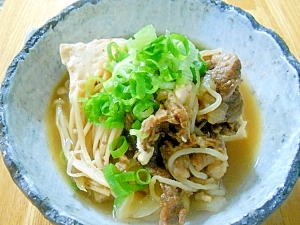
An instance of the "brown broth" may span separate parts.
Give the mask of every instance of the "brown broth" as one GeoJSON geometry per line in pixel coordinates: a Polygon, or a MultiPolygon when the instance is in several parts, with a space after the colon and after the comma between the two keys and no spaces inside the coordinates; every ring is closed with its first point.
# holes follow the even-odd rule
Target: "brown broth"
{"type": "Polygon", "coordinates": [[[240,87],[240,91],[242,95],[244,103],[243,119],[247,121],[246,130],[247,134],[247,138],[231,141],[226,142],[227,151],[228,155],[228,162],[229,166],[225,175],[223,178],[223,182],[228,192],[228,197],[232,196],[247,179],[255,165],[256,161],[257,161],[259,145],[261,137],[261,130],[262,132],[260,114],[257,101],[255,94],[248,83],[244,80],[240,87]]]}
{"type": "MultiPolygon", "coordinates": [[[[226,145],[229,158],[228,162],[229,164],[228,170],[223,179],[224,184],[228,192],[227,198],[229,198],[235,194],[243,183],[244,183],[254,167],[257,160],[259,146],[261,134],[261,120],[257,100],[255,94],[248,83],[245,80],[240,87],[240,92],[242,93],[244,104],[243,118],[247,121],[246,131],[248,136],[244,139],[226,142],[226,145]]],[[[47,123],[48,140],[52,155],[55,162],[62,175],[71,188],[73,186],[74,191],[79,199],[87,203],[91,203],[95,207],[99,208],[104,213],[111,216],[112,202],[108,202],[105,204],[97,204],[83,192],[74,187],[74,184],[71,179],[66,173],[66,164],[61,156],[61,143],[59,134],[55,124],[55,107],[51,103],[46,117],[47,123]]],[[[57,86],[54,91],[51,98],[51,102],[59,97],[56,93],[58,88],[64,85],[68,77],[66,74],[57,86]]]]}

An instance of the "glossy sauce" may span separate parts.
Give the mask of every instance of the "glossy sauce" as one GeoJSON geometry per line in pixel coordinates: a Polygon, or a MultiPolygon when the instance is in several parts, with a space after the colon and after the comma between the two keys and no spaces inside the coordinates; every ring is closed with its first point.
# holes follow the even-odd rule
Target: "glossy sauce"
{"type": "MultiPolygon", "coordinates": [[[[257,100],[254,92],[245,79],[240,86],[240,91],[243,97],[244,105],[243,117],[247,122],[246,130],[247,132],[247,138],[228,142],[226,144],[228,154],[229,158],[228,162],[229,166],[226,174],[223,179],[224,185],[227,190],[227,199],[234,195],[246,180],[254,167],[257,160],[259,146],[261,134],[261,120],[257,100]]],[[[77,193],[76,194],[79,199],[87,203],[92,203],[93,206],[99,208],[104,213],[111,216],[112,202],[109,202],[101,205],[96,203],[83,192],[78,190],[70,177],[66,173],[66,164],[62,158],[61,153],[62,152],[60,138],[58,131],[55,124],[55,107],[51,103],[47,115],[47,125],[50,149],[52,150],[53,159],[64,178],[77,193]]],[[[66,74],[55,90],[52,95],[52,101],[58,98],[56,93],[58,88],[64,85],[68,77],[66,74]]]]}

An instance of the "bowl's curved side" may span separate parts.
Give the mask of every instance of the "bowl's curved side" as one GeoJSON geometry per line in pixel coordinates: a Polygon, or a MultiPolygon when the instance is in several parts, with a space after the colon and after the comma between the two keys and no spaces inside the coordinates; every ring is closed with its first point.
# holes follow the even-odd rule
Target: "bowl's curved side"
{"type": "MultiPolygon", "coordinates": [[[[287,175],[286,180],[283,185],[276,189],[276,193],[262,206],[254,210],[243,216],[240,220],[233,223],[234,224],[261,224],[268,216],[274,212],[276,208],[280,206],[287,197],[293,188],[298,179],[300,172],[300,153],[299,134],[300,130],[297,127],[295,134],[292,138],[297,142],[293,147],[297,150],[293,161],[290,166],[290,169],[287,175]]],[[[292,101],[298,102],[296,101],[299,100],[299,96],[300,90],[299,91],[300,69],[300,63],[296,58],[290,51],[288,47],[284,41],[277,33],[272,30],[265,27],[258,23],[253,16],[241,9],[237,7],[222,2],[218,4],[222,10],[234,10],[239,14],[247,18],[255,31],[264,32],[272,37],[281,50],[284,57],[296,72],[293,75],[296,82],[295,86],[297,86],[297,98],[292,101]]],[[[300,102],[295,103],[298,111],[299,111],[300,102]]]]}
{"type": "MultiPolygon", "coordinates": [[[[250,212],[246,215],[239,221],[238,221],[233,224],[260,224],[280,206],[288,196],[296,183],[300,175],[300,143],[297,143],[298,150],[292,163],[290,167],[290,170],[287,176],[286,181],[282,187],[277,189],[277,193],[261,207],[252,212],[250,212]]],[[[258,23],[254,17],[250,14],[239,8],[222,2],[220,4],[221,8],[225,10],[229,10],[233,9],[242,15],[248,18],[251,23],[254,30],[266,32],[268,34],[272,36],[281,49],[286,59],[292,67],[296,70],[297,75],[298,91],[298,95],[300,91],[299,87],[300,83],[300,64],[296,57],[290,52],[289,48],[282,38],[278,34],[272,30],[265,27],[258,23]]],[[[296,135],[299,137],[299,128],[296,135]]]]}
{"type": "MultiPolygon", "coordinates": [[[[291,169],[287,177],[286,181],[282,187],[277,189],[277,193],[261,207],[251,212],[250,212],[237,222],[233,223],[234,225],[245,224],[260,224],[264,222],[284,201],[288,196],[292,190],[298,179],[298,177],[300,170],[300,151],[299,149],[291,166],[291,169]]],[[[300,150],[300,146],[299,144],[299,148],[300,150]]]]}
{"type": "Polygon", "coordinates": [[[22,164],[13,153],[13,144],[8,136],[8,129],[6,119],[5,110],[8,104],[7,99],[10,89],[10,83],[14,76],[20,62],[24,61],[26,57],[29,53],[30,49],[34,48],[36,44],[49,30],[53,28],[72,11],[78,9],[84,5],[87,1],[78,1],[65,9],[55,17],[48,21],[31,36],[25,44],[22,50],[15,56],[7,70],[6,74],[2,82],[0,90],[0,143],[3,160],[14,182],[24,194],[39,210],[48,220],[54,223],[63,225],[68,224],[81,225],[83,224],[67,215],[62,215],[59,210],[46,198],[43,198],[30,179],[31,178],[26,176],[27,171],[24,169],[22,164]]]}
{"type": "Polygon", "coordinates": [[[241,15],[247,17],[250,22],[251,23],[254,30],[261,31],[265,32],[271,35],[280,47],[283,53],[288,61],[298,73],[298,77],[299,81],[298,82],[300,81],[300,63],[298,59],[291,53],[289,48],[288,46],[282,38],[275,32],[273,30],[266,27],[257,22],[257,20],[249,13],[245,11],[238,7],[227,4],[228,3],[221,2],[220,5],[221,9],[226,10],[231,10],[233,9],[241,15]]]}
{"type": "MultiPolygon", "coordinates": [[[[63,22],[68,19],[69,14],[75,13],[85,6],[87,7],[93,4],[106,4],[107,0],[81,0],[69,6],[58,15],[49,21],[32,35],[18,55],[14,58],[8,69],[0,90],[0,143],[4,161],[14,181],[24,193],[42,213],[47,219],[56,224],[84,224],[81,220],[73,218],[66,212],[61,212],[61,209],[47,198],[42,196],[40,192],[32,182],[22,164],[14,154],[13,145],[13,140],[10,140],[8,134],[7,120],[6,119],[7,97],[10,93],[11,81],[13,79],[20,62],[23,62],[29,53],[39,42],[43,37],[47,36],[50,30],[52,31],[58,24],[63,22]]],[[[296,182],[298,178],[300,163],[300,154],[299,145],[297,144],[298,150],[292,163],[286,181],[282,187],[277,189],[277,194],[269,200],[261,207],[249,213],[234,224],[259,224],[271,213],[279,206],[288,195],[296,182]]],[[[221,1],[209,0],[200,1],[205,5],[211,4],[221,10],[238,13],[249,20],[254,30],[265,32],[272,36],[281,49],[288,62],[297,72],[298,78],[298,93],[299,91],[300,65],[296,58],[292,55],[284,41],[273,31],[262,26],[248,13],[238,8],[227,4],[221,1]]],[[[171,3],[180,5],[182,1],[178,0],[171,3]]],[[[190,1],[191,7],[193,11],[192,5],[193,1],[190,1]]],[[[299,129],[297,135],[299,138],[299,129]]],[[[106,223],[109,224],[110,220],[106,223]]]]}
{"type": "MultiPolygon", "coordinates": [[[[1,151],[3,158],[5,164],[12,178],[15,183],[28,199],[40,210],[43,215],[49,219],[49,220],[58,224],[74,224],[74,220],[66,216],[60,215],[58,210],[54,209],[56,208],[50,204],[47,198],[42,198],[39,192],[31,181],[29,177],[26,176],[27,171],[24,168],[22,164],[13,153],[13,144],[8,137],[8,130],[6,122],[5,113],[5,108],[7,104],[5,99],[9,89],[9,81],[15,72],[19,61],[26,57],[26,52],[21,51],[14,59],[7,71],[7,74],[0,90],[0,132],[1,136],[0,139],[1,151]]],[[[75,224],[81,224],[76,222],[75,224]]]]}

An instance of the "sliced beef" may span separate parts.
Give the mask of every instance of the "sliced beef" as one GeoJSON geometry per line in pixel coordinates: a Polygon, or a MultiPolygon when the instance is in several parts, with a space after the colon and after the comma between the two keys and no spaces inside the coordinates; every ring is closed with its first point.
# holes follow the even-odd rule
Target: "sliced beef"
{"type": "Polygon", "coordinates": [[[241,64],[239,58],[235,54],[231,53],[218,53],[213,55],[206,61],[209,68],[206,75],[207,79],[211,79],[216,86],[216,90],[222,97],[222,104],[226,104],[228,106],[226,114],[223,121],[221,121],[217,124],[207,124],[205,128],[209,128],[209,132],[219,133],[223,135],[234,135],[237,131],[240,125],[238,121],[242,114],[243,108],[243,100],[241,94],[239,90],[239,86],[242,81],[241,76],[241,64]]]}
{"type": "MultiPolygon", "coordinates": [[[[160,216],[159,225],[183,225],[186,217],[188,213],[190,205],[189,198],[191,193],[186,192],[181,189],[164,183],[160,183],[160,187],[162,188],[162,194],[160,200],[161,211],[160,216]]],[[[168,171],[162,168],[156,166],[155,164],[149,163],[147,170],[153,175],[158,175],[167,178],[172,179],[172,177],[168,171]]]]}
{"type": "Polygon", "coordinates": [[[227,101],[231,95],[232,95],[236,88],[241,82],[241,64],[239,59],[235,54],[231,53],[218,53],[220,54],[216,54],[212,55],[211,59],[207,61],[209,68],[208,72],[207,70],[207,75],[210,76],[216,85],[216,90],[222,97],[224,101],[227,101]]]}
{"type": "Polygon", "coordinates": [[[243,100],[240,92],[238,87],[237,87],[227,101],[224,102],[229,106],[229,107],[226,114],[226,122],[231,123],[236,121],[241,117],[243,109],[243,100]]]}
{"type": "MultiPolygon", "coordinates": [[[[157,96],[156,101],[161,104],[159,110],[153,115],[143,121],[141,131],[142,134],[149,134],[146,138],[137,140],[138,156],[138,160],[147,167],[148,171],[153,175],[159,175],[171,179],[187,179],[199,183],[211,182],[213,183],[222,178],[226,171],[228,166],[227,160],[223,161],[209,154],[201,153],[197,153],[180,156],[174,161],[172,171],[168,171],[168,159],[175,153],[185,148],[210,148],[216,150],[225,155],[227,155],[225,144],[220,134],[235,134],[239,127],[238,121],[241,116],[243,105],[242,97],[239,91],[239,85],[241,82],[241,65],[239,60],[235,54],[220,53],[212,55],[207,61],[209,69],[206,75],[215,85],[217,91],[222,97],[222,104],[227,106],[219,109],[225,111],[221,121],[214,124],[209,123],[205,117],[197,121],[197,132],[191,132],[189,112],[182,102],[176,96],[173,91],[161,91],[157,96]],[[202,179],[193,175],[190,170],[190,162],[198,172],[203,172],[208,175],[208,179],[202,179]]],[[[164,183],[160,183],[162,194],[160,200],[161,211],[160,216],[160,225],[183,224],[189,208],[189,198],[190,194],[181,189],[164,183]]]]}
{"type": "Polygon", "coordinates": [[[163,191],[163,193],[161,196],[160,203],[161,209],[159,225],[183,225],[185,221],[185,219],[187,215],[187,211],[184,205],[184,200],[189,197],[189,194],[188,194],[179,188],[162,183],[160,185],[163,191]]]}
{"type": "MultiPolygon", "coordinates": [[[[228,165],[227,160],[226,161],[222,161],[219,159],[209,154],[198,153],[190,156],[191,163],[192,163],[196,170],[200,172],[201,171],[206,173],[209,177],[209,178],[220,179],[226,173],[228,165]]],[[[211,148],[218,151],[224,155],[227,155],[227,152],[225,144],[223,140],[220,135],[216,135],[210,136],[204,135],[200,137],[195,137],[190,140],[195,140],[194,143],[199,145],[198,146],[198,147],[205,148],[211,148]]]]}
{"type": "Polygon", "coordinates": [[[210,164],[214,163],[216,159],[215,158],[214,156],[207,154],[195,154],[191,156],[191,161],[196,170],[199,171],[203,170],[204,168],[210,164]]]}
{"type": "MultiPolygon", "coordinates": [[[[209,154],[199,153],[194,154],[186,155],[178,157],[175,161],[173,167],[173,172],[176,177],[182,179],[186,179],[191,177],[190,171],[188,167],[188,161],[189,159],[197,171],[201,172],[209,173],[208,175],[213,178],[218,179],[224,175],[226,171],[228,166],[227,161],[224,162],[209,154]]],[[[162,156],[165,165],[167,165],[168,159],[176,152],[182,149],[187,148],[211,148],[218,151],[223,154],[227,155],[225,144],[223,140],[220,135],[208,135],[196,136],[195,134],[191,134],[190,140],[186,143],[181,143],[177,146],[174,146],[170,141],[165,141],[165,144],[160,148],[160,152],[162,156]]]]}
{"type": "Polygon", "coordinates": [[[149,134],[147,138],[142,139],[138,139],[138,144],[137,146],[139,150],[138,160],[144,165],[148,163],[154,152],[154,147],[156,143],[160,137],[167,133],[174,138],[177,142],[186,141],[188,140],[190,135],[189,118],[188,114],[184,107],[176,102],[176,98],[171,91],[165,104],[160,106],[159,110],[155,114],[150,116],[142,122],[141,133],[145,134],[149,134]]]}
{"type": "MultiPolygon", "coordinates": [[[[190,177],[190,172],[188,168],[188,156],[179,156],[174,162],[173,169],[173,173],[176,178],[186,179],[190,177]]],[[[159,150],[160,150],[162,157],[164,163],[166,168],[167,168],[168,159],[176,152],[180,150],[189,144],[191,142],[187,142],[183,147],[183,143],[178,146],[172,145],[174,144],[170,141],[166,140],[159,150]]]]}

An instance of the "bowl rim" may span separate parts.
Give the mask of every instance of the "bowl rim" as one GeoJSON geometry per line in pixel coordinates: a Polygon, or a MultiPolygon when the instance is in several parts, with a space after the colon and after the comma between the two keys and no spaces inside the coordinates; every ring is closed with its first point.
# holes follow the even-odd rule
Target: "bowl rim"
{"type": "MultiPolygon", "coordinates": [[[[12,157],[12,150],[7,137],[8,132],[7,128],[5,111],[4,109],[6,104],[5,97],[7,94],[10,81],[14,74],[20,61],[23,61],[29,53],[30,49],[34,48],[37,42],[51,29],[52,29],[71,12],[79,9],[88,3],[93,4],[101,3],[102,0],[80,0],[65,8],[57,15],[50,19],[33,34],[27,41],[22,49],[13,59],[7,70],[0,89],[0,143],[3,160],[14,182],[28,199],[36,206],[46,219],[56,224],[76,224],[81,225],[82,223],[73,218],[63,215],[46,199],[42,199],[37,192],[32,190],[27,177],[18,172],[24,168],[18,159],[12,157]]],[[[261,207],[245,215],[238,221],[232,224],[260,224],[282,204],[293,188],[300,175],[300,143],[298,143],[298,150],[292,163],[291,168],[288,174],[287,179],[282,187],[277,189],[277,193],[261,207]]],[[[240,8],[224,2],[220,0],[208,0],[207,2],[214,4],[222,10],[225,11],[229,11],[234,10],[239,14],[246,17],[250,21],[251,25],[254,30],[264,32],[270,35],[276,42],[279,46],[289,64],[297,71],[299,85],[300,73],[300,64],[294,55],[290,52],[289,48],[282,38],[274,31],[258,23],[252,15],[240,8]]]]}

